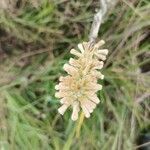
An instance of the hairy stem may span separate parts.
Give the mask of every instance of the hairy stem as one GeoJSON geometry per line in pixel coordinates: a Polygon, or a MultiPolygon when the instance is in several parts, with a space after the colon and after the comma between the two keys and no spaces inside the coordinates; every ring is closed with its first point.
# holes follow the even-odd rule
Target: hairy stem
{"type": "Polygon", "coordinates": [[[100,5],[101,7],[99,11],[94,15],[94,19],[92,24],[89,36],[89,40],[90,42],[94,42],[96,39],[97,38],[101,23],[103,22],[103,19],[107,11],[107,5],[106,0],[100,0],[100,5]]]}

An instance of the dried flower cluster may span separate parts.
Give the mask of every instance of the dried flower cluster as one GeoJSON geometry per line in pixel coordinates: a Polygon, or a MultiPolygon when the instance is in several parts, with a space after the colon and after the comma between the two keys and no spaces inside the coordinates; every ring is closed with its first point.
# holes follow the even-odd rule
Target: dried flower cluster
{"type": "Polygon", "coordinates": [[[56,88],[54,89],[58,90],[55,95],[56,97],[61,99],[60,101],[62,105],[59,109],[58,108],[59,113],[63,115],[66,110],[69,106],[72,106],[73,110],[72,115],[71,117],[74,121],[78,119],[78,114],[80,110],[81,107],[86,118],[90,118],[90,113],[92,113],[96,106],[100,101],[96,94],[97,91],[102,89],[102,85],[97,84],[98,79],[103,79],[104,75],[101,74],[99,70],[102,69],[104,63],[103,62],[106,58],[107,53],[108,55],[108,50],[106,49],[99,49],[99,47],[106,43],[102,40],[97,43],[93,45],[89,42],[83,42],[82,44],[78,44],[78,47],[80,51],[74,50],[76,49],[71,49],[70,53],[76,56],[77,57],[76,59],[72,58],[70,58],[69,63],[64,65],[64,70],[69,74],[65,77],[60,77],[60,83],[54,87],[56,88]]]}

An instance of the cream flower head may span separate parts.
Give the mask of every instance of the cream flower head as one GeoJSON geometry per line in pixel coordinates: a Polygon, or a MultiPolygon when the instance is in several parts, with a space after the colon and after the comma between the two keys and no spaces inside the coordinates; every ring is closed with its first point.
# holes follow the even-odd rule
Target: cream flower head
{"type": "Polygon", "coordinates": [[[71,49],[70,53],[74,55],[75,55],[76,59],[70,57],[69,64],[65,64],[63,68],[68,74],[68,75],[59,79],[60,83],[59,84],[55,86],[55,89],[59,91],[55,93],[55,97],[59,98],[62,105],[58,110],[59,113],[63,115],[69,106],[71,106],[73,110],[71,118],[74,121],[78,119],[78,114],[81,108],[85,116],[85,117],[89,118],[90,116],[90,112],[91,114],[96,107],[96,106],[100,101],[96,93],[97,91],[102,89],[102,85],[101,85],[97,83],[98,79],[104,79],[104,75],[101,74],[99,70],[103,68],[103,62],[106,58],[107,53],[108,55],[108,50],[106,49],[99,49],[99,47],[106,43],[102,40],[99,41],[99,42],[95,44],[91,44],[90,42],[85,42],[78,44],[78,48],[80,51],[74,50],[76,49],[71,49]]]}

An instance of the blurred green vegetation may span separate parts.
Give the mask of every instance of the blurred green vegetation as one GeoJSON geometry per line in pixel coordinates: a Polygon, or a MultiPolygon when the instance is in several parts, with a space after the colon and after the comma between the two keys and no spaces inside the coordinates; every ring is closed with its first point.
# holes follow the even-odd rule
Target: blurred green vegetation
{"type": "Polygon", "coordinates": [[[87,150],[132,150],[138,148],[137,140],[139,135],[143,130],[150,131],[150,122],[149,117],[150,111],[149,96],[150,90],[149,63],[150,65],[149,53],[150,45],[148,40],[150,20],[150,4],[148,0],[122,0],[118,1],[115,7],[111,9],[106,17],[105,22],[101,27],[98,38],[106,41],[105,47],[110,51],[109,56],[102,71],[106,79],[102,82],[104,90],[97,92],[101,102],[92,114],[89,119],[83,119],[81,116],[77,122],[73,122],[70,118],[70,111],[66,112],[64,116],[59,115],[57,110],[60,105],[59,100],[54,97],[55,92],[54,87],[57,82],[60,75],[64,74],[62,67],[65,62],[67,62],[70,56],[69,51],[71,48],[76,47],[77,42],[87,41],[94,13],[94,9],[98,7],[98,2],[83,0],[79,1],[57,0],[52,0],[48,1],[44,0],[38,7],[34,7],[31,3],[26,3],[24,7],[19,6],[20,8],[16,9],[12,12],[6,10],[0,11],[0,106],[0,149],[5,150],[49,150],[47,149],[66,150],[71,149],[76,150],[80,149],[87,150]]]}

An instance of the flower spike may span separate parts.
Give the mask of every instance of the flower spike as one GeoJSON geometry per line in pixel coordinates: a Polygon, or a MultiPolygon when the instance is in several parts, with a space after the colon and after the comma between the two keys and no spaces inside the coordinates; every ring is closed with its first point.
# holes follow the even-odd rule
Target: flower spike
{"type": "Polygon", "coordinates": [[[81,43],[78,44],[78,49],[80,50],[71,49],[70,53],[76,56],[76,58],[70,58],[69,63],[64,65],[64,70],[69,74],[65,77],[60,77],[59,81],[61,82],[59,84],[54,87],[57,91],[54,95],[58,98],[60,98],[60,102],[62,105],[58,110],[58,112],[62,115],[64,114],[67,109],[67,108],[71,106],[73,110],[71,117],[72,120],[74,121],[78,119],[78,114],[81,108],[86,118],[89,118],[91,114],[96,107],[96,106],[100,101],[96,94],[96,92],[102,89],[102,85],[97,84],[98,79],[104,79],[104,75],[101,74],[100,69],[102,69],[104,64],[103,60],[106,60],[106,57],[108,53],[108,49],[99,49],[105,42],[101,39],[99,42],[93,45],[89,42],[85,42],[81,43]]]}

